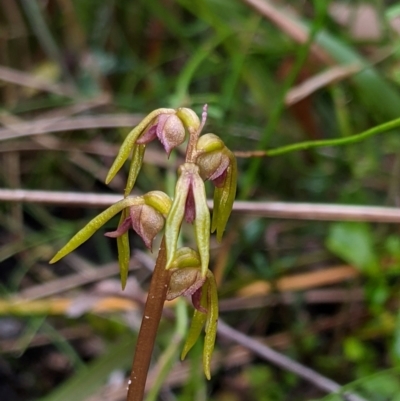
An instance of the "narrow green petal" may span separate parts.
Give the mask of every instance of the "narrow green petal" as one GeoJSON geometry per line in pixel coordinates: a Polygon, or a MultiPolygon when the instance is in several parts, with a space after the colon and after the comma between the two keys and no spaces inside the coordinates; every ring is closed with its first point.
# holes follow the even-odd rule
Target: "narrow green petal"
{"type": "MultiPolygon", "coordinates": [[[[181,355],[181,360],[183,360],[194,345],[197,341],[206,322],[207,318],[207,314],[203,313],[196,309],[194,312],[191,324],[181,355]]],[[[205,282],[202,288],[202,294],[200,303],[203,308],[207,309],[208,291],[208,282],[205,282]]]]}
{"type": "Polygon", "coordinates": [[[237,180],[237,165],[235,156],[227,149],[230,160],[230,164],[227,170],[227,173],[223,187],[215,188],[214,197],[214,205],[211,228],[211,232],[217,231],[217,240],[220,242],[222,238],[227,222],[231,213],[236,194],[237,180]]]}
{"type": "Polygon", "coordinates": [[[166,269],[171,268],[174,260],[176,251],[179,234],[185,210],[185,205],[189,189],[189,186],[187,174],[183,172],[178,179],[175,189],[175,196],[170,211],[166,220],[165,228],[166,248],[167,258],[166,269]]]}
{"type": "Polygon", "coordinates": [[[146,146],[145,144],[134,144],[133,146],[132,155],[127,182],[124,194],[125,197],[129,195],[132,190],[134,186],[142,165],[146,146]]]}
{"type": "Polygon", "coordinates": [[[210,244],[210,214],[207,203],[206,194],[204,183],[200,176],[197,174],[193,176],[193,192],[195,204],[195,209],[196,215],[194,223],[195,227],[196,240],[201,262],[201,267],[202,277],[206,276],[209,264],[210,252],[209,248],[210,244]]]}
{"type": "Polygon", "coordinates": [[[208,310],[205,331],[205,336],[203,352],[203,363],[204,373],[209,381],[211,377],[210,368],[211,362],[211,358],[214,348],[217,330],[218,316],[218,297],[217,286],[213,274],[208,270],[207,277],[207,281],[209,285],[208,290],[208,299],[207,306],[208,310]]]}
{"type": "MultiPolygon", "coordinates": [[[[125,287],[128,275],[129,266],[130,258],[129,232],[129,231],[127,231],[117,238],[118,259],[119,263],[121,284],[123,291],[125,287]]],[[[126,208],[122,211],[120,220],[118,226],[127,218],[130,210],[126,208]]]]}
{"type": "Polygon", "coordinates": [[[107,184],[113,179],[128,158],[132,150],[133,146],[138,138],[144,130],[151,122],[156,117],[161,114],[175,114],[175,109],[165,109],[163,108],[155,110],[146,116],[127,136],[121,146],[117,156],[107,175],[105,182],[107,184]]]}
{"type": "Polygon", "coordinates": [[[76,234],[70,240],[63,248],[59,250],[55,256],[51,259],[49,263],[51,264],[56,262],[74,250],[88,239],[101,227],[109,220],[122,210],[127,207],[137,204],[143,203],[143,200],[138,197],[136,198],[125,198],[111,206],[93,219],[83,228],[76,234]]]}

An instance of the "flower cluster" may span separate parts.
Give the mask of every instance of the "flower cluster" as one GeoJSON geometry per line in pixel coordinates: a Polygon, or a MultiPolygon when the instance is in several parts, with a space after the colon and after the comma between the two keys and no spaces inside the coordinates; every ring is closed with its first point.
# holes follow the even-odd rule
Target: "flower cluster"
{"type": "Polygon", "coordinates": [[[235,157],[218,136],[210,133],[201,135],[207,116],[207,106],[204,106],[201,121],[191,109],[186,108],[170,109],[164,108],[153,111],[127,135],[106,178],[107,184],[112,180],[127,160],[131,157],[128,177],[123,199],[110,207],[91,221],[68,242],[54,257],[49,263],[54,263],[79,246],[112,217],[121,211],[121,215],[117,229],[104,235],[117,238],[118,257],[120,266],[122,287],[124,288],[127,278],[130,253],[128,231],[131,227],[143,240],[149,250],[155,237],[165,226],[166,262],[165,268],[170,271],[170,282],[166,299],[173,299],[181,295],[191,296],[195,310],[189,334],[182,353],[183,358],[195,343],[205,324],[205,341],[203,359],[205,375],[210,379],[210,362],[215,340],[218,316],[217,288],[213,274],[209,269],[209,254],[210,232],[216,232],[217,240],[221,241],[233,204],[236,191],[237,166],[235,157]],[[188,138],[185,161],[179,168],[174,196],[172,200],[162,191],[153,191],[138,197],[129,196],[134,186],[142,165],[146,146],[152,141],[158,138],[169,157],[172,150],[183,143],[188,138]],[[194,226],[197,250],[186,248],[177,248],[182,224],[184,220],[194,226]],[[214,186],[213,214],[211,219],[207,203],[205,183],[208,179],[214,186]]]}

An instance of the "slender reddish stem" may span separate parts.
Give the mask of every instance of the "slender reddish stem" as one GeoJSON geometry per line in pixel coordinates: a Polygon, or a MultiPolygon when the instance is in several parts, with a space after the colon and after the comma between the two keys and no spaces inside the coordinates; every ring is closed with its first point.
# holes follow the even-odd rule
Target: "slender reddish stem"
{"type": "Polygon", "coordinates": [[[142,401],[143,399],[146,381],[154,345],[157,332],[166,296],[170,278],[170,272],[165,269],[166,263],[166,257],[165,238],[163,238],[161,244],[151,282],[145,306],[141,325],[136,346],[128,388],[127,401],[142,401]]]}

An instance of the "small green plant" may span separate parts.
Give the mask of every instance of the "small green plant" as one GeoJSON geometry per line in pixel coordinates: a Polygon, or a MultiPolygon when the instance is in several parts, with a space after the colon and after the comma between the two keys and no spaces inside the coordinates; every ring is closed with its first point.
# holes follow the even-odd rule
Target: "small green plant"
{"type": "Polygon", "coordinates": [[[182,360],[196,343],[205,325],[205,337],[203,355],[203,366],[206,377],[210,380],[210,363],[216,335],[218,316],[218,300],[215,279],[209,268],[209,254],[210,232],[216,232],[217,240],[221,240],[232,209],[236,191],[237,168],[235,157],[218,136],[209,133],[200,136],[207,117],[207,105],[204,105],[201,122],[193,110],[187,108],[169,109],[158,109],[152,112],[128,134],[106,178],[107,185],[131,156],[129,172],[123,199],[111,206],[92,220],[71,239],[49,262],[55,263],[87,240],[109,220],[117,214],[122,213],[117,229],[104,235],[116,238],[122,288],[126,285],[130,255],[128,231],[131,227],[143,240],[146,246],[151,249],[154,237],[164,228],[164,233],[149,290],[137,343],[128,389],[127,401],[142,401],[151,356],[164,302],[182,295],[191,297],[195,311],[182,354],[182,360]],[[147,144],[156,138],[160,140],[168,156],[173,149],[183,143],[188,136],[185,161],[178,169],[178,175],[173,199],[163,192],[155,190],[138,197],[129,197],[142,165],[147,144]],[[178,248],[178,239],[183,221],[194,225],[197,250],[186,247],[178,248]],[[215,185],[212,219],[208,208],[204,181],[209,180],[215,185]]]}

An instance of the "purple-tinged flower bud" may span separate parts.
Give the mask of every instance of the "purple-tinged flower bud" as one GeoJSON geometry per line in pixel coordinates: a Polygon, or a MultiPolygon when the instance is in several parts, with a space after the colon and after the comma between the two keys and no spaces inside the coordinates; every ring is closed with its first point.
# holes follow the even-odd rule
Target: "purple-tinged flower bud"
{"type": "Polygon", "coordinates": [[[146,144],[152,141],[156,138],[158,138],[163,146],[168,156],[170,155],[172,149],[178,146],[184,142],[186,134],[183,123],[177,115],[168,113],[169,114],[162,114],[152,121],[143,133],[136,141],[137,144],[146,144]]]}
{"type": "Polygon", "coordinates": [[[223,176],[230,163],[229,154],[228,156],[227,149],[222,140],[216,135],[209,133],[200,137],[197,143],[197,150],[200,154],[197,159],[196,162],[200,169],[200,175],[205,180],[212,180],[217,187],[219,177],[223,176]]]}
{"type": "Polygon", "coordinates": [[[164,225],[164,219],[161,213],[160,213],[150,206],[146,205],[142,205],[138,206],[134,206],[130,208],[130,215],[132,227],[136,232],[143,240],[147,248],[151,249],[153,240],[158,233],[160,232],[164,225]]]}
{"type": "Polygon", "coordinates": [[[126,213],[124,217],[126,217],[120,221],[118,228],[114,231],[106,233],[105,236],[116,238],[118,239],[126,233],[130,227],[142,238],[146,246],[151,249],[153,239],[164,226],[165,218],[168,214],[172,203],[171,199],[164,193],[160,191],[152,191],[140,197],[136,203],[131,205],[127,208],[129,215],[126,213]]]}
{"type": "Polygon", "coordinates": [[[180,269],[179,268],[173,271],[170,280],[168,291],[166,297],[167,300],[172,300],[182,295],[187,296],[191,296],[203,285],[205,281],[205,277],[201,277],[201,272],[199,267],[188,267],[180,269]]]}
{"type": "Polygon", "coordinates": [[[222,176],[228,167],[230,162],[229,158],[223,150],[220,150],[202,154],[198,157],[196,162],[200,169],[200,174],[203,179],[212,181],[217,180],[221,176],[222,176]]]}
{"type": "Polygon", "coordinates": [[[186,134],[184,126],[181,120],[175,115],[169,115],[162,127],[160,122],[157,128],[157,135],[165,150],[168,156],[169,156],[172,149],[180,145],[184,142],[186,134]]]}
{"type": "Polygon", "coordinates": [[[169,289],[168,290],[167,299],[170,300],[180,295],[191,296],[193,305],[196,309],[203,313],[207,313],[207,311],[201,304],[201,288],[205,281],[205,277],[202,277],[200,268],[201,262],[198,252],[188,247],[183,247],[178,249],[177,248],[175,260],[172,265],[172,269],[173,273],[171,277],[169,289]]]}

